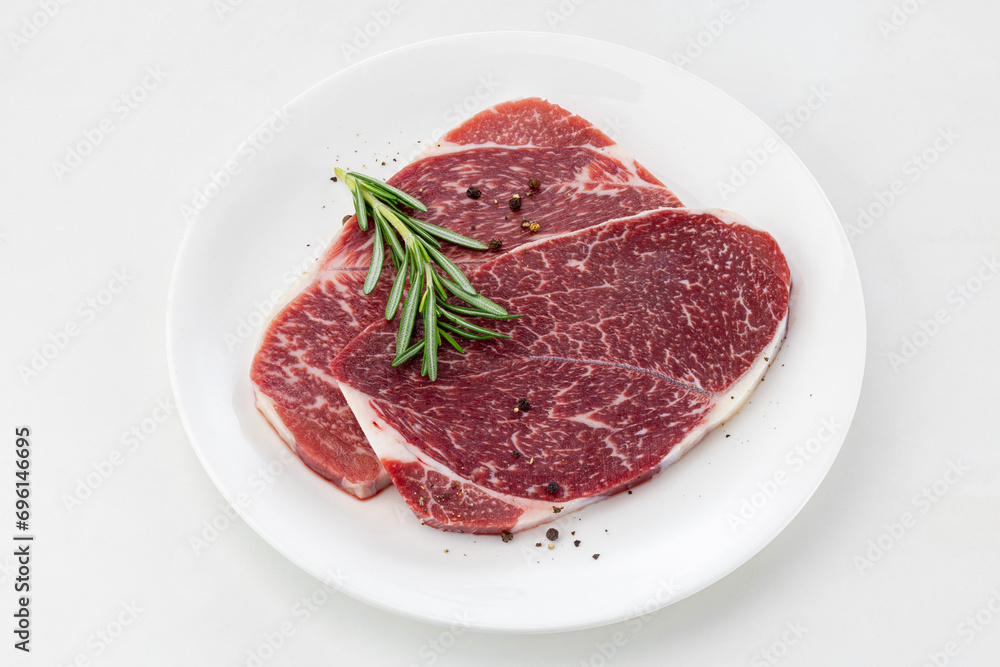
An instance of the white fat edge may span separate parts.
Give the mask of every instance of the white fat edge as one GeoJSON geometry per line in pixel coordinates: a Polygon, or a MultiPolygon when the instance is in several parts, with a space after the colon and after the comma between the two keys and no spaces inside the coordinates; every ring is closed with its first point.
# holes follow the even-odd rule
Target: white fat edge
{"type": "Polygon", "coordinates": [[[428,457],[423,457],[412,449],[398,430],[383,420],[371,406],[371,396],[340,382],[340,388],[373,449],[381,461],[393,461],[401,463],[415,463],[439,473],[451,480],[474,485],[480,491],[502,502],[519,507],[523,512],[511,531],[520,531],[555,519],[563,512],[569,513],[604,498],[606,494],[574,499],[564,502],[545,501],[504,494],[482,486],[462,477],[446,466],[428,457]],[[553,505],[562,508],[559,514],[553,512],[553,505]]]}
{"type": "Polygon", "coordinates": [[[714,428],[742,408],[756,388],[771,364],[775,359],[786,335],[788,315],[787,310],[781,321],[774,336],[747,371],[728,389],[717,396],[717,405],[709,415],[708,420],[709,428],[714,428]],[[725,403],[735,404],[727,407],[725,403]]]}
{"type": "Polygon", "coordinates": [[[590,226],[563,232],[531,241],[506,252],[498,258],[530,252],[539,246],[556,240],[579,235],[589,232],[595,228],[620,221],[639,219],[651,215],[663,212],[674,212],[688,209],[665,206],[635,213],[631,215],[608,219],[596,222],[590,226]]]}
{"type": "MultiPolygon", "coordinates": [[[[481,491],[503,502],[520,507],[523,511],[511,531],[516,532],[529,529],[556,519],[558,515],[552,511],[553,505],[561,507],[560,513],[568,514],[618,493],[606,493],[572,499],[561,503],[529,499],[499,493],[469,481],[433,459],[423,458],[410,447],[399,431],[380,418],[370,404],[371,397],[340,381],[340,388],[380,461],[389,460],[404,463],[416,463],[433,470],[452,480],[474,484],[481,491]]],[[[659,473],[679,460],[709,433],[740,410],[745,404],[774,360],[785,336],[787,323],[787,312],[772,340],[746,372],[728,389],[715,397],[715,406],[708,414],[704,422],[673,447],[667,456],[661,461],[655,474],[659,473]]]]}
{"type": "Polygon", "coordinates": [[[285,443],[291,448],[293,452],[296,451],[296,442],[293,435],[278,415],[276,411],[274,401],[266,395],[254,384],[255,405],[272,426],[285,443]]]}
{"type": "MultiPolygon", "coordinates": [[[[498,148],[514,150],[525,148],[556,148],[555,146],[539,145],[533,143],[515,144],[505,144],[492,141],[477,143],[457,143],[446,141],[439,141],[419,155],[410,165],[422,158],[456,153],[487,148],[498,148]]],[[[634,159],[616,144],[610,146],[598,147],[589,144],[576,144],[569,147],[576,148],[584,148],[618,159],[623,163],[634,162],[634,159]],[[618,151],[610,151],[610,149],[615,147],[618,151]]]]}
{"type": "Polygon", "coordinates": [[[541,148],[533,144],[508,145],[495,142],[489,142],[460,144],[451,142],[440,141],[415,156],[414,160],[410,162],[408,166],[425,159],[461,153],[483,149],[502,149],[515,150],[525,148],[541,148]]]}
{"type": "MultiPolygon", "coordinates": [[[[329,262],[326,257],[327,252],[347,229],[346,223],[338,229],[324,251],[317,258],[283,293],[272,308],[273,315],[259,333],[254,346],[254,356],[258,352],[273,319],[318,278],[329,262]]],[[[274,401],[253,384],[256,407],[284,441],[293,451],[297,451],[295,438],[276,411],[274,401]]],[[[449,142],[441,142],[420,155],[415,161],[427,157],[487,147],[495,147],[515,149],[519,147],[491,142],[480,144],[457,144],[449,142]]],[[[616,144],[600,149],[586,145],[596,152],[603,152],[625,164],[635,161],[616,144]],[[617,149],[616,153],[605,149],[617,149]]],[[[529,528],[544,522],[546,516],[540,515],[531,524],[525,517],[536,514],[536,510],[522,505],[525,511],[518,523],[518,530],[529,528]]],[[[563,506],[570,512],[592,502],[602,499],[604,495],[570,501],[563,506]]],[[[663,210],[677,210],[672,207],[660,207],[632,215],[607,220],[596,224],[603,224],[618,220],[638,217],[663,210]]],[[[752,227],[736,215],[717,209],[705,210],[723,219],[726,213],[736,222],[752,227]]],[[[344,481],[340,486],[347,491],[356,494],[354,489],[360,490],[365,486],[344,481]]],[[[369,427],[364,427],[368,422],[359,418],[358,420],[370,443],[374,443],[369,427]]],[[[536,242],[521,246],[514,251],[521,251],[549,239],[540,239],[536,242]]],[[[486,493],[496,496],[508,503],[513,496],[501,496],[483,488],[486,493]]],[[[388,484],[388,474],[382,469],[378,482],[388,484]]],[[[447,476],[453,476],[452,472],[439,465],[437,470],[447,476]]],[[[519,504],[530,504],[538,501],[516,498],[519,504]]],[[[351,389],[345,390],[344,385],[339,385],[346,398],[349,392],[358,393],[351,389]]],[[[545,514],[551,513],[551,505],[543,504],[545,514]]],[[[584,228],[566,234],[580,233],[590,228],[584,228]]],[[[372,444],[379,459],[384,458],[372,444]]],[[[411,457],[400,461],[417,460],[415,456],[411,457]]],[[[354,412],[354,406],[348,398],[348,403],[354,412]]]]}
{"type": "Polygon", "coordinates": [[[517,498],[517,504],[523,508],[524,512],[510,532],[519,532],[558,519],[564,514],[569,514],[595,502],[605,499],[609,494],[603,493],[597,495],[573,499],[565,502],[547,502],[517,498]],[[553,512],[553,506],[561,508],[559,513],[553,512]]]}
{"type": "MultiPolygon", "coordinates": [[[[317,278],[325,264],[324,260],[327,252],[344,232],[345,225],[336,232],[324,251],[292,284],[288,286],[272,307],[271,316],[258,334],[253,349],[253,359],[260,350],[266,334],[275,318],[317,278]]],[[[276,412],[273,400],[264,394],[256,384],[251,382],[255,397],[255,405],[260,412],[292,450],[296,452],[296,443],[295,438],[276,412]]]]}
{"type": "Polygon", "coordinates": [[[629,180],[623,184],[638,187],[649,187],[666,189],[673,194],[673,189],[661,184],[657,185],[646,180],[640,177],[638,172],[641,165],[622,147],[616,143],[612,143],[611,145],[598,148],[588,145],[594,152],[600,153],[624,165],[628,168],[630,175],[629,180]]]}
{"type": "MultiPolygon", "coordinates": [[[[272,309],[272,315],[261,329],[255,342],[253,358],[255,358],[273,321],[313,280],[319,271],[319,265],[322,260],[322,256],[313,263],[312,267],[301,275],[288,287],[272,309]]],[[[255,404],[258,410],[265,418],[293,452],[297,451],[295,438],[276,411],[274,401],[262,391],[256,383],[251,381],[255,398],[255,404]]]]}
{"type": "MultiPolygon", "coordinates": [[[[493,142],[489,142],[462,144],[444,141],[440,141],[415,156],[410,165],[424,159],[460,153],[482,149],[501,149],[516,150],[526,148],[555,148],[551,146],[538,145],[531,143],[512,145],[493,142]]],[[[608,146],[598,147],[588,143],[571,146],[575,148],[583,148],[617,161],[629,171],[629,179],[624,182],[611,182],[618,185],[626,185],[655,188],[670,189],[665,186],[651,183],[641,178],[638,174],[639,163],[619,145],[615,143],[608,146]]],[[[577,181],[567,181],[571,184],[577,181]]]]}
{"type": "MultiPolygon", "coordinates": [[[[718,404],[709,415],[709,429],[713,429],[743,407],[775,358],[785,338],[788,319],[788,308],[776,330],[775,335],[748,370],[726,391],[720,393],[717,397],[718,404]],[[732,395],[735,399],[727,399],[732,395]]],[[[693,213],[703,213],[711,215],[728,224],[739,225],[771,235],[765,230],[756,226],[737,213],[719,208],[706,208],[702,209],[685,209],[693,213]]]]}
{"type": "Polygon", "coordinates": [[[699,442],[703,437],[736,414],[747,402],[776,356],[785,336],[787,323],[787,311],[778,328],[774,337],[747,371],[726,390],[714,396],[715,405],[701,426],[691,432],[669,452],[659,465],[660,472],[679,460],[699,442]]]}
{"type": "MultiPolygon", "coordinates": [[[[292,452],[297,453],[296,441],[293,435],[276,413],[273,400],[264,394],[255,385],[254,390],[256,407],[265,417],[292,452]]],[[[382,489],[390,485],[391,481],[385,470],[381,469],[377,478],[369,482],[361,483],[355,483],[342,476],[336,481],[328,480],[344,491],[361,499],[365,499],[374,495],[382,489]]]]}
{"type": "MultiPolygon", "coordinates": [[[[297,453],[296,441],[293,435],[278,416],[272,399],[264,394],[255,386],[254,390],[256,407],[264,416],[282,439],[293,452],[297,453]]],[[[338,481],[329,480],[342,490],[361,499],[365,499],[374,495],[382,489],[390,485],[391,481],[385,470],[381,469],[378,477],[370,482],[355,483],[342,476],[338,481]]]]}
{"type": "MultiPolygon", "coordinates": [[[[253,348],[255,357],[262,345],[266,334],[275,318],[284,311],[286,307],[319,278],[320,275],[329,263],[327,253],[346,230],[347,224],[338,229],[324,250],[310,266],[298,276],[294,282],[288,286],[272,307],[271,316],[259,332],[253,348]]],[[[255,383],[251,382],[255,398],[255,406],[292,451],[297,453],[297,442],[293,434],[277,413],[274,401],[262,391],[255,383]]],[[[365,488],[369,485],[351,483],[343,479],[337,483],[337,486],[360,498],[367,497],[373,493],[365,488]]],[[[388,476],[383,469],[375,483],[378,490],[388,485],[388,476]]]]}
{"type": "MultiPolygon", "coordinates": [[[[714,397],[716,404],[708,414],[703,425],[692,431],[672,449],[659,465],[660,472],[679,460],[699,442],[708,433],[733,416],[744,406],[774,360],[786,334],[788,315],[787,308],[785,314],[776,330],[775,335],[748,370],[727,389],[714,397]]],[[[692,214],[709,214],[728,224],[741,225],[757,231],[768,232],[752,224],[739,214],[719,208],[667,208],[655,210],[685,211],[692,214]]]]}
{"type": "Polygon", "coordinates": [[[364,500],[375,495],[383,489],[391,485],[391,481],[387,473],[382,469],[377,479],[369,483],[363,484],[357,484],[350,482],[343,478],[336,482],[336,486],[361,500],[364,500]]]}
{"type": "Polygon", "coordinates": [[[682,212],[693,215],[708,214],[727,224],[741,225],[751,229],[769,234],[769,232],[754,225],[738,214],[726,210],[715,208],[695,208],[667,206],[644,210],[630,215],[606,219],[586,227],[568,231],[535,240],[517,247],[501,256],[505,256],[530,251],[540,245],[562,238],[585,234],[595,228],[624,220],[634,220],[665,212],[672,213],[682,212]]]}
{"type": "Polygon", "coordinates": [[[399,431],[382,420],[370,405],[372,397],[355,389],[344,382],[338,382],[339,387],[373,449],[380,459],[398,461],[404,463],[416,462],[427,463],[419,460],[417,456],[408,446],[399,431]]]}
{"type": "Polygon", "coordinates": [[[753,230],[771,234],[766,230],[751,222],[739,214],[729,210],[720,208],[687,208],[686,210],[695,214],[707,214],[715,217],[726,224],[743,226],[753,230]]]}
{"type": "MultiPolygon", "coordinates": [[[[775,358],[786,334],[788,314],[787,310],[771,341],[747,371],[727,390],[716,396],[716,405],[709,413],[701,426],[691,431],[659,464],[657,474],[679,460],[709,433],[739,411],[746,403],[775,358]]],[[[380,459],[419,463],[460,482],[472,483],[435,461],[421,458],[411,449],[398,431],[380,419],[368,402],[371,397],[339,382],[340,388],[374,450],[380,459]],[[372,422],[378,422],[381,428],[376,428],[372,422]]],[[[551,502],[537,501],[504,494],[476,485],[482,491],[504,502],[517,505],[524,511],[512,531],[525,530],[554,519],[551,502]]],[[[661,207],[632,215],[607,220],[589,227],[562,233],[559,237],[584,233],[593,227],[617,221],[638,218],[664,211],[674,212],[682,210],[692,214],[707,213],[729,224],[737,224],[761,231],[738,214],[718,208],[697,209],[693,208],[661,207]]],[[[614,492],[574,499],[561,504],[563,512],[569,513],[618,493],[614,492]]],[[[552,237],[542,239],[520,246],[509,253],[528,252],[537,245],[551,241],[552,237]]]]}
{"type": "Polygon", "coordinates": [[[346,478],[342,477],[334,483],[337,487],[361,500],[364,500],[375,495],[383,489],[391,485],[391,480],[387,472],[380,466],[379,474],[377,478],[369,482],[361,483],[355,483],[350,481],[346,478]]]}

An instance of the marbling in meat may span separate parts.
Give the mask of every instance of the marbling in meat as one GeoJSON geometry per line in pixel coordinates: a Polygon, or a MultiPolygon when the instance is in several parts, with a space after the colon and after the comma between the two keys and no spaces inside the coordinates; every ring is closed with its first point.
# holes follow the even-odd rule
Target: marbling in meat
{"type": "MultiPolygon", "coordinates": [[[[428,154],[401,170],[388,182],[420,198],[430,210],[416,217],[482,240],[501,239],[503,253],[524,244],[643,211],[681,204],[667,188],[588,122],[551,103],[535,98],[501,103],[477,115],[443,137],[428,154]],[[515,214],[506,203],[515,192],[521,195],[522,206],[515,214]],[[539,224],[537,234],[521,227],[522,217],[539,224]],[[483,194],[476,200],[465,195],[469,186],[477,186],[483,194]],[[540,179],[537,191],[528,187],[530,178],[540,179]]],[[[308,466],[358,498],[369,498],[388,484],[390,480],[345,401],[328,367],[336,355],[368,325],[381,319],[391,277],[385,276],[376,292],[366,298],[361,291],[371,252],[372,234],[359,230],[353,218],[344,226],[312,270],[297,284],[289,301],[270,322],[260,342],[250,371],[258,407],[286,442],[308,466]]],[[[446,249],[451,259],[467,267],[497,256],[453,247],[446,249]]]]}
{"type": "Polygon", "coordinates": [[[784,338],[788,312],[790,273],[776,240],[726,212],[666,208],[622,218],[525,245],[468,273],[476,289],[523,318],[495,323],[513,339],[476,342],[462,354],[442,349],[435,383],[419,376],[419,362],[393,368],[395,324],[373,323],[335,358],[331,368],[371,444],[403,498],[424,523],[448,530],[489,533],[521,530],[555,518],[553,506],[568,512],[643,482],[677,460],[709,431],[734,413],[755,388],[784,338]]]}

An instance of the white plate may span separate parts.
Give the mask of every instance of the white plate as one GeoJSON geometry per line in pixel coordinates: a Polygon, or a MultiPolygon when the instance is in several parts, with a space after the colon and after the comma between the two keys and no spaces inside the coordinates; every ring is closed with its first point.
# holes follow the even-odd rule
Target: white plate
{"type": "Polygon", "coordinates": [[[791,521],[822,481],[841,446],[858,400],[864,364],[865,332],[862,293],[851,251],[832,207],[806,168],[769,128],[733,99],[692,75],[652,57],[615,45],[569,36],[535,33],[486,33],[433,40],[387,53],[331,76],[290,103],[271,130],[264,130],[233,156],[239,169],[190,225],[174,270],[168,319],[168,341],[172,381],[183,422],[201,460],[220,490],[257,532],[299,566],[357,598],[393,612],[434,623],[505,632],[543,632],[576,629],[614,622],[673,603],[715,582],[757,553],[791,521]],[[535,95],[548,98],[602,128],[690,205],[729,207],[776,236],[792,267],[793,293],[786,344],[746,408],[652,482],[502,543],[499,538],[444,533],[419,525],[392,488],[366,503],[351,499],[294,460],[255,408],[247,371],[268,302],[302,271],[351,209],[345,189],[328,181],[336,164],[388,177],[440,134],[477,111],[504,100],[535,95]],[[562,534],[549,550],[544,532],[554,525],[562,534]],[[724,200],[719,182],[739,186],[724,200]]]}

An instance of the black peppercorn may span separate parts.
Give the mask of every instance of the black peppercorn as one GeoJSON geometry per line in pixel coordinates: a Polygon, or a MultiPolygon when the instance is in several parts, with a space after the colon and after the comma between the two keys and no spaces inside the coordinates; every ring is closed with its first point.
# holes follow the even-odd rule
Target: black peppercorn
{"type": "Polygon", "coordinates": [[[538,190],[541,184],[539,179],[532,177],[529,181],[529,188],[532,190],[538,190]]]}
{"type": "Polygon", "coordinates": [[[476,186],[472,186],[467,189],[466,194],[471,199],[478,199],[482,194],[480,189],[476,186]]]}
{"type": "Polygon", "coordinates": [[[518,211],[521,207],[521,199],[519,195],[515,194],[508,200],[508,205],[511,211],[518,211]]]}
{"type": "Polygon", "coordinates": [[[549,541],[553,541],[557,540],[559,536],[559,531],[555,528],[549,528],[546,532],[546,537],[549,541]]]}
{"type": "Polygon", "coordinates": [[[526,398],[521,398],[518,402],[517,407],[519,411],[528,411],[531,409],[531,405],[526,398]]]}
{"type": "Polygon", "coordinates": [[[503,244],[502,239],[494,238],[489,241],[489,251],[496,253],[501,249],[503,244]]]}
{"type": "Polygon", "coordinates": [[[548,483],[547,489],[550,494],[554,494],[558,493],[560,487],[558,483],[553,481],[548,483]]]}

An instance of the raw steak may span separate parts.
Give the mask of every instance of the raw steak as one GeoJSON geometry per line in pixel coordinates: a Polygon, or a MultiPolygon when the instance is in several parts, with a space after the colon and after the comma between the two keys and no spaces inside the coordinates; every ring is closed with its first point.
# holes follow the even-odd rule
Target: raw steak
{"type": "Polygon", "coordinates": [[[424,523],[448,530],[483,533],[521,530],[555,518],[554,506],[568,512],[645,481],[681,457],[710,430],[733,414],[748,399],[784,337],[790,285],[787,263],[772,236],[744,225],[733,214],[674,208],[645,213],[524,246],[469,273],[476,289],[523,318],[499,324],[513,339],[471,344],[463,355],[442,348],[437,382],[419,377],[419,361],[392,369],[395,327],[375,323],[336,356],[331,369],[381,462],[404,499],[424,523]]]}
{"type": "MultiPolygon", "coordinates": [[[[500,104],[479,114],[446,135],[426,156],[410,164],[388,181],[420,198],[430,211],[417,217],[486,241],[499,237],[504,253],[523,244],[646,210],[681,204],[671,192],[590,123],[553,104],[534,98],[500,104]],[[521,194],[521,208],[515,214],[507,204],[514,193],[521,194]],[[520,227],[523,217],[540,224],[537,234],[520,227]],[[465,195],[469,186],[477,186],[483,195],[474,200],[465,195]],[[538,178],[542,185],[536,192],[527,187],[530,178],[538,178]]],[[[261,340],[250,371],[258,407],[281,436],[309,467],[360,499],[371,497],[390,482],[328,370],[335,355],[369,324],[381,319],[392,272],[384,276],[378,291],[365,298],[361,291],[371,252],[372,234],[360,231],[352,217],[308,274],[292,289],[293,296],[269,324],[261,340]]],[[[496,255],[453,247],[445,249],[454,262],[480,263],[496,255]]]]}

